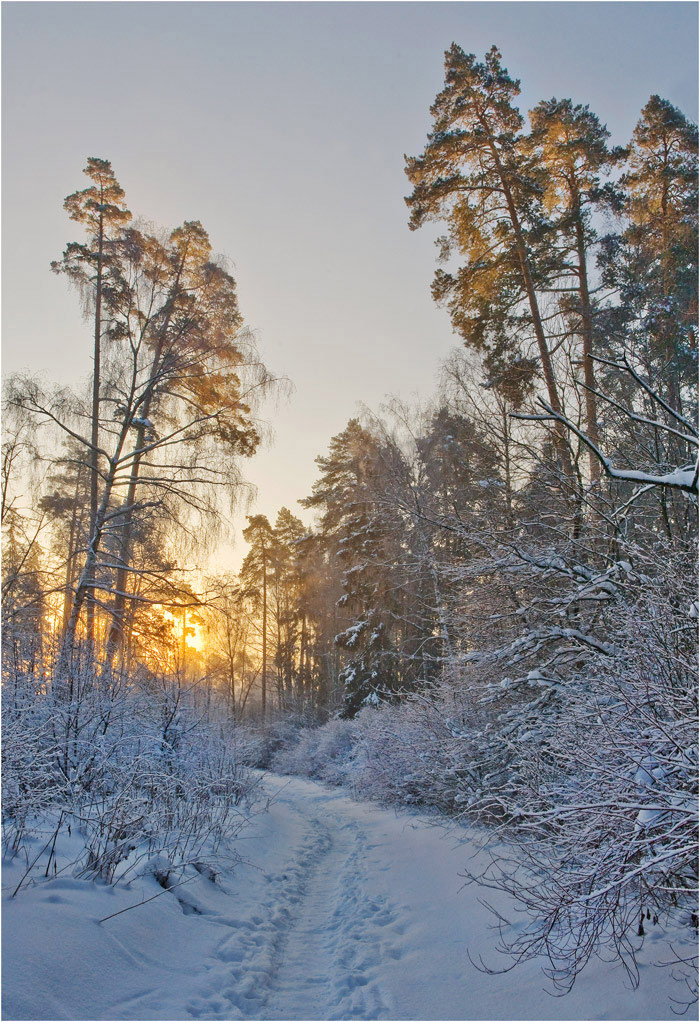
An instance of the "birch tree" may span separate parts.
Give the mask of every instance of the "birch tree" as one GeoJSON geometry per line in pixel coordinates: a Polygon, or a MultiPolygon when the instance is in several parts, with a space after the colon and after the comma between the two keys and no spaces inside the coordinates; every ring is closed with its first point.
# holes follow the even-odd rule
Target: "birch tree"
{"type": "MultiPolygon", "coordinates": [[[[125,194],[118,182],[108,160],[90,157],[83,172],[93,183],[87,188],[73,193],[66,198],[64,207],[72,220],[84,225],[87,235],[85,243],[73,242],[68,245],[61,260],[51,264],[54,271],[66,273],[93,307],[93,359],[90,446],[88,453],[90,476],[90,534],[95,530],[98,502],[99,478],[99,444],[103,327],[104,312],[110,317],[109,302],[115,283],[111,273],[113,266],[111,244],[132,217],[124,202],[125,194]]],[[[89,642],[94,643],[94,600],[90,590],[87,601],[87,629],[89,642]]]]}

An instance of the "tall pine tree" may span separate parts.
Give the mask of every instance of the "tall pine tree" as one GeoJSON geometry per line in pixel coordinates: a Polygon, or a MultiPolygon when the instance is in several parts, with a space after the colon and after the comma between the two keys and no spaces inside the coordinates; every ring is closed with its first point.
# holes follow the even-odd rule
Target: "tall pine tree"
{"type": "MultiPolygon", "coordinates": [[[[481,63],[454,43],[445,55],[445,85],[432,106],[433,128],[422,156],[406,158],[406,172],[415,189],[406,200],[411,210],[410,225],[413,230],[432,220],[446,222],[449,233],[442,246],[445,259],[454,252],[467,261],[454,273],[438,269],[433,286],[434,298],[448,306],[454,327],[469,345],[485,352],[488,367],[522,389],[528,385],[538,364],[554,412],[562,412],[562,401],[538,297],[538,283],[548,280],[546,250],[542,248],[537,167],[524,141],[522,117],[513,103],[520,91],[519,82],[509,76],[494,45],[481,63]],[[524,326],[535,335],[537,361],[521,356],[514,341],[524,326]]],[[[561,469],[571,478],[573,469],[565,427],[555,424],[555,442],[561,469]]]]}

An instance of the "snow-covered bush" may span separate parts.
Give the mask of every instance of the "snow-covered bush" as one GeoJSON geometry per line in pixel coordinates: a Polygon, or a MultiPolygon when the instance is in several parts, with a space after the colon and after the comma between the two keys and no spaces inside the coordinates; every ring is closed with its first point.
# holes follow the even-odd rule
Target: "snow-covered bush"
{"type": "Polygon", "coordinates": [[[21,846],[27,830],[35,819],[65,798],[65,779],[56,768],[56,758],[52,724],[49,716],[30,700],[27,686],[22,700],[12,703],[6,700],[3,709],[2,750],[2,827],[4,847],[15,854],[21,846]]]}
{"type": "Polygon", "coordinates": [[[351,780],[352,772],[352,762],[355,745],[357,726],[354,721],[345,719],[332,719],[325,724],[314,728],[307,728],[297,734],[295,741],[278,749],[272,758],[271,767],[274,771],[285,774],[293,774],[314,778],[333,785],[347,784],[351,780]]]}
{"type": "Polygon", "coordinates": [[[435,807],[447,812],[454,812],[456,792],[455,781],[467,764],[463,761],[459,723],[464,707],[455,702],[453,717],[445,704],[445,691],[431,695],[413,696],[398,706],[384,705],[376,709],[366,708],[357,718],[358,736],[353,777],[354,789],[363,796],[389,803],[435,807]]]}
{"type": "Polygon", "coordinates": [[[535,717],[531,703],[505,709],[498,719],[503,742],[509,744],[514,754],[504,783],[486,788],[469,812],[498,813],[518,848],[510,860],[502,854],[475,880],[510,893],[527,909],[532,923],[514,935],[502,932],[502,947],[518,960],[547,955],[555,983],[567,989],[592,955],[611,950],[636,980],[636,954],[641,938],[654,926],[679,928],[688,934],[688,954],[678,949],[677,969],[687,966],[692,974],[697,923],[697,650],[695,621],[691,614],[695,596],[694,578],[682,558],[658,567],[654,574],[631,574],[616,607],[616,626],[608,653],[595,652],[564,686],[540,677],[532,684],[546,694],[535,717]]]}
{"type": "Polygon", "coordinates": [[[388,804],[421,806],[452,814],[461,811],[465,800],[473,801],[481,785],[479,764],[476,753],[477,722],[484,716],[468,687],[457,688],[447,683],[425,693],[413,693],[400,703],[388,703],[366,707],[352,720],[341,718],[288,735],[288,739],[272,756],[270,766],[274,771],[316,778],[330,784],[348,786],[360,796],[388,804]]]}
{"type": "Polygon", "coordinates": [[[256,798],[257,780],[240,756],[235,731],[226,719],[200,713],[191,692],[176,679],[146,677],[125,682],[99,679],[87,671],[75,674],[69,699],[63,687],[52,689],[25,677],[12,688],[23,697],[4,700],[3,787],[3,838],[7,852],[16,855],[33,832],[40,833],[67,828],[83,837],[73,871],[76,875],[99,877],[111,883],[156,856],[174,866],[216,855],[222,841],[233,838],[246,821],[249,808],[256,798]]]}
{"type": "Polygon", "coordinates": [[[269,717],[265,720],[249,721],[241,729],[241,748],[244,761],[250,766],[260,769],[269,769],[276,755],[280,750],[292,747],[299,740],[302,733],[313,724],[313,720],[302,713],[269,717]]]}

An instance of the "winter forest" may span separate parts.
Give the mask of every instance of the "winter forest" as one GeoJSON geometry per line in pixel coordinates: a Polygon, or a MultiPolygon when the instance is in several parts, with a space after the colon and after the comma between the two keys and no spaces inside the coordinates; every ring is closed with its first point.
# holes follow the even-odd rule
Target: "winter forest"
{"type": "Polygon", "coordinates": [[[612,143],[604,109],[554,97],[522,107],[519,82],[496,46],[476,55],[456,41],[447,48],[424,149],[405,156],[406,247],[426,231],[438,241],[431,296],[455,335],[451,353],[434,356],[439,386],[413,400],[391,396],[376,410],[364,406],[316,452],[316,480],[271,515],[260,512],[245,476],[275,426],[275,403],[294,401],[293,387],[248,321],[233,252],[217,256],[192,194],[175,229],[135,210],[110,152],[85,153],[63,205],[64,247],[47,267],[79,308],[90,351],[74,388],[55,384],[38,367],[4,375],[2,460],[3,982],[6,1019],[470,1019],[694,1017],[697,997],[697,552],[698,132],[684,112],[661,95],[650,95],[625,146],[612,143]],[[217,550],[234,525],[241,558],[236,570],[217,567],[217,550]]]}

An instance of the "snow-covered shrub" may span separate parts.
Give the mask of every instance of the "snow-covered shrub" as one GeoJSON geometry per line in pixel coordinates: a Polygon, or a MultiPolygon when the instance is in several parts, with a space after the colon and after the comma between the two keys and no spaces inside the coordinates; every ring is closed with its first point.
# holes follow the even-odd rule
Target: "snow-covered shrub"
{"type": "Polygon", "coordinates": [[[51,688],[24,681],[21,700],[6,699],[3,707],[5,735],[3,750],[3,836],[6,849],[14,855],[32,833],[64,827],[82,835],[82,846],[72,869],[78,876],[97,876],[111,883],[156,855],[175,865],[216,855],[222,841],[233,838],[246,821],[249,808],[256,798],[257,780],[239,754],[236,731],[227,719],[201,713],[191,692],[175,678],[117,680],[99,679],[87,672],[74,676],[69,699],[64,687],[51,688]]]}
{"type": "Polygon", "coordinates": [[[155,855],[176,864],[199,860],[203,855],[216,853],[223,839],[231,839],[247,821],[246,810],[254,796],[256,784],[248,769],[240,764],[225,743],[210,733],[189,733],[177,756],[169,756],[164,763],[161,751],[154,745],[135,758],[126,760],[112,767],[113,791],[110,797],[89,803],[82,808],[81,821],[86,833],[86,855],[82,870],[83,875],[98,875],[110,882],[116,877],[120,862],[133,858],[133,853],[149,859],[155,855]]]}
{"type": "Polygon", "coordinates": [[[14,853],[22,844],[27,828],[31,828],[32,821],[66,797],[65,779],[57,769],[55,750],[52,746],[52,728],[50,718],[29,700],[13,704],[6,702],[3,708],[2,753],[2,830],[4,847],[14,853]]]}
{"type": "Polygon", "coordinates": [[[466,791],[479,785],[478,764],[475,760],[473,735],[469,728],[480,713],[469,690],[445,683],[426,692],[410,694],[402,703],[366,707],[354,719],[352,732],[354,747],[345,769],[346,781],[358,795],[388,804],[418,805],[451,814],[460,810],[466,791]]]}
{"type": "Polygon", "coordinates": [[[548,698],[536,719],[526,706],[499,716],[503,738],[515,752],[505,782],[486,790],[470,811],[498,811],[519,848],[510,860],[500,854],[478,881],[510,893],[527,909],[532,922],[514,937],[503,933],[502,946],[519,961],[544,954],[550,959],[552,979],[566,990],[593,954],[612,951],[636,981],[636,952],[643,937],[654,926],[679,928],[688,934],[687,953],[678,948],[677,969],[687,966],[692,974],[697,922],[697,649],[695,621],[690,613],[695,597],[694,579],[680,558],[650,574],[631,577],[616,607],[616,625],[608,653],[594,653],[564,686],[538,679],[548,698]],[[515,717],[529,723],[516,729],[515,717]]]}
{"type": "Polygon", "coordinates": [[[351,719],[342,718],[332,719],[323,725],[286,733],[286,739],[270,758],[270,768],[277,772],[310,777],[335,785],[346,785],[361,797],[396,805],[418,805],[450,814],[463,811],[465,803],[473,803],[481,793],[485,780],[479,756],[480,744],[488,740],[488,719],[469,686],[444,683],[426,692],[409,694],[402,702],[367,706],[351,719]]]}
{"type": "Polygon", "coordinates": [[[249,765],[261,769],[269,769],[278,751],[292,746],[299,740],[302,733],[313,724],[313,720],[303,714],[288,714],[246,723],[242,729],[245,760],[249,765]]]}
{"type": "Polygon", "coordinates": [[[356,737],[357,727],[354,721],[345,719],[332,719],[323,725],[313,728],[307,728],[297,734],[295,742],[283,746],[272,756],[271,767],[275,772],[311,777],[333,785],[341,785],[349,782],[351,775],[351,766],[356,737]]]}

